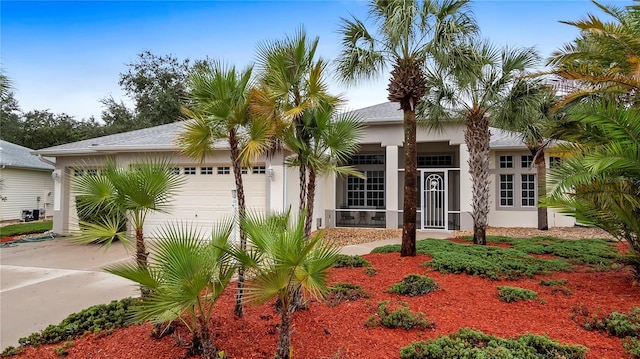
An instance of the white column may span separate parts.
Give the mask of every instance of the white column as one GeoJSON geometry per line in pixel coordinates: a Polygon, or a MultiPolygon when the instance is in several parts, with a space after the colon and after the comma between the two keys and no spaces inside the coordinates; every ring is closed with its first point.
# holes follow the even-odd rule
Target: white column
{"type": "Polygon", "coordinates": [[[399,201],[398,196],[399,191],[398,190],[399,183],[398,182],[398,145],[387,145],[385,149],[386,150],[385,161],[385,193],[386,215],[386,228],[398,228],[398,205],[399,201]]]}
{"type": "Polygon", "coordinates": [[[473,194],[472,193],[472,184],[473,184],[471,176],[469,172],[469,163],[468,165],[469,155],[467,144],[460,144],[459,147],[460,171],[460,205],[461,229],[466,230],[473,229],[473,220],[471,214],[473,210],[472,203],[473,194]]]}

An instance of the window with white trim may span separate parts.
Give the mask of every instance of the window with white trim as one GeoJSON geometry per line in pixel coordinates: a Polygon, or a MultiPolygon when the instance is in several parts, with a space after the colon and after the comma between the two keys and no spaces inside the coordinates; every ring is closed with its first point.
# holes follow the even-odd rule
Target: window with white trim
{"type": "Polygon", "coordinates": [[[187,175],[195,175],[196,173],[196,167],[184,167],[184,174],[187,175]]]}
{"type": "Polygon", "coordinates": [[[553,157],[549,157],[549,159],[550,165],[549,163],[550,168],[555,168],[561,165],[562,164],[562,160],[561,157],[555,157],[551,156],[553,157]]]}
{"type": "Polygon", "coordinates": [[[203,175],[212,175],[213,173],[213,167],[201,167],[200,170],[200,174],[203,175]]]}
{"type": "Polygon", "coordinates": [[[502,155],[500,156],[499,157],[499,167],[502,168],[513,168],[513,156],[509,155],[502,155]]]}
{"type": "Polygon", "coordinates": [[[536,176],[533,174],[521,174],[521,205],[524,207],[532,207],[536,206],[536,176]]]}
{"type": "Polygon", "coordinates": [[[217,174],[219,175],[223,175],[230,174],[230,167],[217,167],[217,174]]]}
{"type": "Polygon", "coordinates": [[[521,168],[527,169],[531,167],[532,165],[533,160],[533,156],[531,155],[522,155],[521,158],[521,168]]]}
{"type": "Polygon", "coordinates": [[[362,173],[366,176],[366,180],[353,176],[348,176],[346,183],[346,195],[347,197],[346,202],[349,207],[362,207],[383,208],[385,205],[385,186],[384,171],[365,171],[362,173]]]}
{"type": "Polygon", "coordinates": [[[514,205],[514,174],[500,174],[499,191],[499,201],[501,207],[510,207],[514,205]]]}
{"type": "Polygon", "coordinates": [[[174,175],[179,175],[180,173],[180,168],[178,167],[175,167],[171,168],[171,173],[174,175]]]}
{"type": "Polygon", "coordinates": [[[248,168],[246,167],[242,167],[241,172],[241,174],[247,174],[248,172],[248,168]]]}
{"type": "Polygon", "coordinates": [[[253,166],[252,169],[252,173],[255,174],[265,174],[266,172],[266,167],[264,166],[253,166]]]}

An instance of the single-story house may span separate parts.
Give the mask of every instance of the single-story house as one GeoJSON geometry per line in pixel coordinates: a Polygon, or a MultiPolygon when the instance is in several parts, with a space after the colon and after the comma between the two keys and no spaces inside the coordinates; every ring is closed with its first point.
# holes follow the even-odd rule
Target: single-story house
{"type": "Polygon", "coordinates": [[[30,153],[34,150],[5,141],[0,139],[0,221],[29,220],[46,216],[51,214],[54,190],[54,183],[52,176],[54,169],[53,159],[42,158],[30,153]]]}
{"type": "MultiPolygon", "coordinates": [[[[174,141],[184,126],[180,122],[82,141],[39,150],[34,153],[56,158],[55,178],[54,231],[63,232],[76,228],[75,203],[69,180],[85,174],[87,162],[96,168],[109,156],[125,166],[148,156],[170,158],[175,165],[175,172],[186,177],[186,183],[176,197],[171,214],[155,214],[147,218],[145,231],[148,233],[169,220],[185,221],[207,227],[217,220],[231,215],[234,180],[226,142],[217,142],[215,154],[201,162],[182,156],[174,141]]],[[[354,111],[361,115],[366,126],[359,151],[348,163],[364,173],[367,178],[326,176],[318,179],[313,228],[355,227],[399,228],[402,224],[404,163],[403,140],[403,115],[396,103],[384,103],[354,111]]],[[[464,141],[463,124],[448,124],[438,133],[419,128],[417,136],[419,184],[417,229],[436,230],[470,229],[473,225],[471,215],[471,178],[468,172],[468,151],[464,141]]],[[[537,227],[537,196],[535,168],[530,165],[533,158],[517,134],[492,128],[490,172],[491,183],[489,225],[504,227],[537,227]]],[[[248,209],[266,212],[298,207],[298,181],[297,168],[287,168],[284,159],[287,153],[279,153],[271,157],[264,157],[243,170],[248,209]]],[[[549,210],[549,226],[574,226],[574,219],[549,210]]]]}

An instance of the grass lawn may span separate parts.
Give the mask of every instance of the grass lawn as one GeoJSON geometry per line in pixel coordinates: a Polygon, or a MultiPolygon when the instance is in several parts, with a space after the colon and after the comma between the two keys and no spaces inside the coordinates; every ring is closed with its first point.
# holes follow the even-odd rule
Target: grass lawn
{"type": "Polygon", "coordinates": [[[19,235],[38,233],[41,233],[52,229],[52,221],[38,221],[36,222],[31,222],[14,224],[10,225],[0,228],[0,237],[19,235]]]}

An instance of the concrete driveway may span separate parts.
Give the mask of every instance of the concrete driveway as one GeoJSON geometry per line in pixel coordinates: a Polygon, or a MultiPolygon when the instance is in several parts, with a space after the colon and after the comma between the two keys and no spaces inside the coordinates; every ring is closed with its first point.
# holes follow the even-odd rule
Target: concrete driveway
{"type": "Polygon", "coordinates": [[[14,247],[0,248],[0,348],[18,344],[18,339],[43,329],[50,324],[57,324],[70,314],[96,304],[107,303],[115,299],[139,295],[138,288],[129,281],[101,271],[104,266],[125,260],[131,260],[131,256],[119,242],[106,249],[97,245],[75,245],[64,239],[59,238],[49,241],[30,243],[21,243],[14,247]]]}

